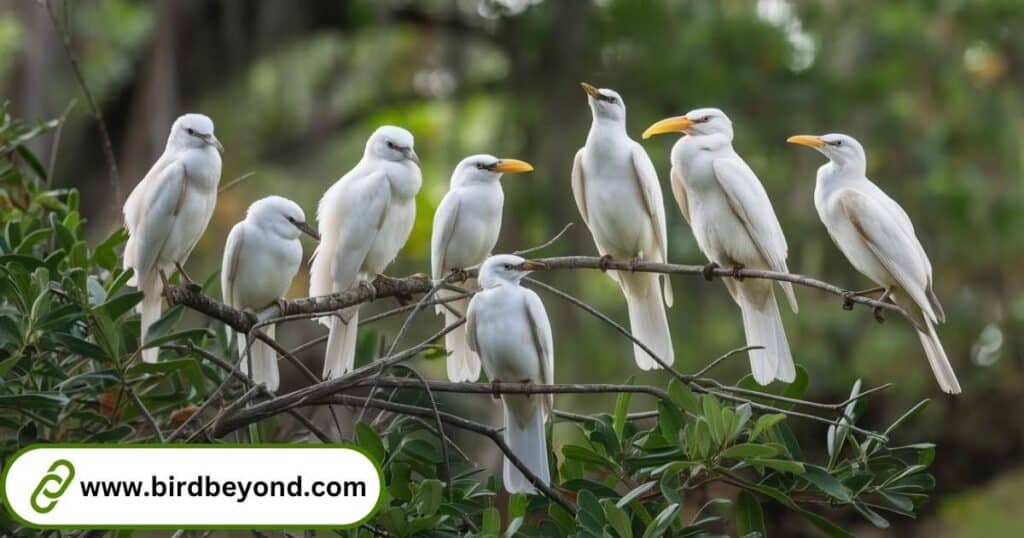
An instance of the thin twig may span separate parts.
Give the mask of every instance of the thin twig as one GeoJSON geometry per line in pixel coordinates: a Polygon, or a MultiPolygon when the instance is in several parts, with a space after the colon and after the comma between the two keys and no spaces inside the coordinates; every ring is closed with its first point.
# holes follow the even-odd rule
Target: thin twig
{"type": "Polygon", "coordinates": [[[557,241],[572,227],[573,223],[569,221],[557,234],[547,241],[539,245],[522,250],[514,251],[513,254],[520,256],[522,256],[542,250],[546,248],[557,241]]]}
{"type": "Polygon", "coordinates": [[[256,171],[250,171],[233,179],[227,183],[219,187],[218,194],[224,193],[237,185],[255,175],[256,171]]]}
{"type": "Polygon", "coordinates": [[[145,418],[161,443],[165,442],[164,436],[156,420],[150,412],[134,389],[129,388],[128,391],[139,411],[145,418]]]}
{"type": "Polygon", "coordinates": [[[62,113],[54,133],[49,159],[47,171],[46,186],[47,190],[51,187],[59,148],[62,137],[63,128],[71,111],[77,103],[77,100],[72,99],[62,113]]]}

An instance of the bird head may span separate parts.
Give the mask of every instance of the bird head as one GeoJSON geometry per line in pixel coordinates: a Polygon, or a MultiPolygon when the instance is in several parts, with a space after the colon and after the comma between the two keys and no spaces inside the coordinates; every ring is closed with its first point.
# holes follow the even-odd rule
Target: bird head
{"type": "Polygon", "coordinates": [[[594,118],[608,119],[619,122],[624,122],[626,111],[624,102],[620,95],[614,90],[603,88],[597,88],[585,82],[581,82],[581,86],[588,96],[588,102],[592,110],[594,118]]]}
{"type": "Polygon", "coordinates": [[[516,255],[508,254],[490,256],[484,261],[479,272],[479,281],[482,287],[489,288],[505,283],[518,283],[523,277],[536,270],[547,267],[541,262],[528,260],[516,255]]]}
{"type": "Polygon", "coordinates": [[[654,135],[668,133],[681,133],[694,136],[709,135],[722,135],[731,141],[733,134],[732,122],[724,112],[716,108],[700,108],[691,111],[681,116],[672,117],[661,120],[653,124],[643,133],[642,138],[647,139],[654,135]]]}
{"type": "Polygon", "coordinates": [[[289,199],[278,196],[270,196],[252,203],[248,209],[246,218],[262,228],[287,239],[297,239],[301,233],[305,233],[315,239],[319,240],[319,235],[306,221],[304,212],[299,205],[289,199]]]}
{"type": "Polygon", "coordinates": [[[220,152],[224,153],[224,148],[214,134],[214,124],[207,115],[191,113],[180,116],[173,124],[168,143],[180,148],[202,148],[210,145],[220,152]]]}
{"type": "Polygon", "coordinates": [[[462,160],[457,166],[451,180],[451,187],[468,183],[488,183],[497,181],[505,174],[518,174],[532,171],[533,167],[527,162],[515,159],[500,158],[485,154],[469,156],[462,160]]]}
{"type": "Polygon", "coordinates": [[[852,165],[866,167],[866,156],[862,145],[853,137],[843,134],[832,133],[819,136],[811,135],[798,135],[789,137],[786,142],[810,147],[818,151],[835,163],[842,166],[852,165]]]}
{"type": "Polygon", "coordinates": [[[393,161],[411,161],[418,166],[420,160],[414,150],[414,136],[405,129],[394,126],[381,126],[372,134],[367,143],[366,154],[382,159],[393,161]]]}

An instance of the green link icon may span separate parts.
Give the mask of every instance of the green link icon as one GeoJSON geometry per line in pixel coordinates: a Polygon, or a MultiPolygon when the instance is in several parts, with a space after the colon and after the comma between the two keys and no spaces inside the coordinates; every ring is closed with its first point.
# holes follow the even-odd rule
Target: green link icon
{"type": "Polygon", "coordinates": [[[59,459],[52,464],[35,489],[30,498],[30,504],[33,509],[40,514],[46,514],[54,509],[59,499],[71,484],[75,474],[74,466],[67,460],[59,459]],[[40,503],[40,494],[50,500],[45,505],[40,503]],[[64,469],[64,474],[56,472],[60,469],[64,469]],[[53,484],[53,489],[47,489],[53,484]]]}

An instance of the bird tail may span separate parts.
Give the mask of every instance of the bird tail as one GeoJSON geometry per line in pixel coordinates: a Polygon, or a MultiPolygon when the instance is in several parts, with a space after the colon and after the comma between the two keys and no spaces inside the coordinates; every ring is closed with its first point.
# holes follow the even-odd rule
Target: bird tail
{"type": "MultiPolygon", "coordinates": [[[[449,332],[445,337],[445,348],[450,353],[447,359],[447,374],[450,381],[455,382],[476,382],[480,375],[481,363],[477,354],[469,349],[467,342],[466,326],[462,325],[449,332]]],[[[468,300],[460,300],[449,303],[457,312],[465,312],[468,305],[468,300]]],[[[446,310],[444,314],[446,326],[456,322],[460,319],[460,315],[446,310]]]]}
{"type": "Polygon", "coordinates": [[[323,379],[329,379],[339,377],[354,368],[359,318],[359,311],[357,306],[343,311],[337,315],[326,317],[329,321],[329,336],[324,361],[323,379]]]}
{"type": "Polygon", "coordinates": [[[761,346],[765,349],[748,350],[753,377],[760,385],[767,385],[775,379],[789,383],[795,379],[795,368],[773,288],[770,283],[761,282],[739,283],[739,292],[736,296],[742,313],[747,346],[761,346]],[[767,293],[752,293],[751,286],[759,286],[767,289],[767,293]],[[761,297],[750,297],[755,294],[761,297]]]}
{"type": "Polygon", "coordinates": [[[956,375],[940,341],[938,337],[933,324],[930,320],[925,320],[927,332],[918,331],[918,334],[933,373],[941,389],[945,392],[951,394],[961,394],[961,388],[956,375]]]}
{"type": "MultiPolygon", "coordinates": [[[[668,365],[674,364],[674,352],[661,291],[659,287],[659,275],[654,273],[632,272],[619,271],[615,279],[620,283],[627,302],[631,332],[639,341],[643,343],[668,365]]],[[[662,367],[645,351],[634,343],[634,354],[637,365],[643,370],[657,369],[662,367]]]]}
{"type": "MultiPolygon", "coordinates": [[[[509,448],[544,485],[550,484],[550,476],[546,438],[545,414],[532,402],[517,406],[526,411],[526,405],[532,406],[532,417],[526,418],[525,423],[521,423],[507,400],[504,406],[505,427],[504,438],[509,448]]],[[[510,493],[521,493],[532,494],[536,492],[534,485],[506,458],[503,465],[503,478],[506,490],[510,493]]],[[[507,398],[529,398],[529,396],[510,396],[507,398]]]]}
{"type": "MultiPolygon", "coordinates": [[[[143,298],[138,307],[141,319],[140,326],[140,344],[144,343],[149,328],[160,318],[162,310],[162,302],[163,284],[155,270],[142,277],[142,286],[143,298]]],[[[157,363],[159,347],[142,349],[142,358],[145,363],[157,363]]]]}
{"type": "MultiPolygon", "coordinates": [[[[279,387],[279,373],[276,350],[264,342],[255,338],[251,350],[251,361],[253,369],[251,376],[254,382],[265,385],[271,392],[276,392],[279,387]]],[[[249,359],[246,355],[246,349],[247,335],[238,332],[237,337],[239,351],[241,359],[240,368],[243,374],[248,374],[249,359]]],[[[276,325],[270,325],[262,331],[271,339],[275,339],[276,325]]]]}

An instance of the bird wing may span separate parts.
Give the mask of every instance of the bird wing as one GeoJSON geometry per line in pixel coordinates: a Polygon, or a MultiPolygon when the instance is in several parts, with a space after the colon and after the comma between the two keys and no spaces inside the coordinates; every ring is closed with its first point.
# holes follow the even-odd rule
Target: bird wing
{"type": "Polygon", "coordinates": [[[150,169],[145,176],[136,186],[129,195],[125,202],[123,209],[123,213],[126,227],[130,234],[134,234],[145,212],[144,205],[147,190],[155,180],[151,178],[159,177],[164,170],[171,164],[176,161],[165,152],[150,169]]]}
{"type": "Polygon", "coordinates": [[[222,295],[224,303],[229,306],[235,307],[240,306],[237,303],[234,291],[234,285],[238,269],[245,237],[244,221],[235,225],[230,232],[226,243],[224,257],[222,262],[221,281],[222,295]]]}
{"type": "MultiPolygon", "coordinates": [[[[716,158],[712,165],[715,175],[735,214],[739,217],[762,257],[772,270],[780,272],[788,272],[786,261],[788,247],[782,230],[769,198],[763,186],[749,166],[738,155],[716,158]]],[[[797,302],[791,283],[779,282],[794,312],[798,310],[797,302]]]]}
{"type": "Polygon", "coordinates": [[[435,213],[433,224],[431,244],[431,273],[433,279],[440,279],[448,268],[445,261],[449,244],[458,221],[461,198],[457,189],[453,189],[443,198],[435,213]]]}
{"type": "MultiPolygon", "coordinates": [[[[666,217],[662,194],[656,170],[648,155],[638,143],[631,142],[631,150],[634,175],[639,187],[650,224],[654,232],[655,243],[654,248],[655,252],[644,252],[652,260],[664,263],[668,263],[667,250],[667,240],[666,217]]],[[[667,275],[663,275],[665,303],[670,307],[673,302],[672,291],[670,281],[667,275]]]]}
{"type": "Polygon", "coordinates": [[[688,204],[688,196],[681,175],[676,167],[672,167],[670,174],[670,182],[673,194],[680,211],[687,223],[690,223],[690,216],[688,204]]]}
{"type": "Polygon", "coordinates": [[[574,197],[581,216],[585,225],[589,226],[589,219],[586,205],[585,190],[585,180],[582,160],[583,156],[583,149],[581,148],[576,154],[573,163],[571,183],[574,197]]]}
{"type": "MultiPolygon", "coordinates": [[[[542,378],[538,381],[542,384],[552,384],[554,380],[554,371],[553,340],[552,331],[549,320],[542,302],[534,291],[523,288],[525,295],[525,307],[528,323],[532,334],[534,347],[539,361],[538,372],[542,378]]],[[[553,395],[548,394],[546,399],[546,411],[550,412],[553,407],[553,395]]]]}
{"type": "Polygon", "coordinates": [[[466,339],[467,345],[471,351],[480,354],[480,350],[478,348],[476,333],[476,328],[474,306],[474,301],[471,300],[467,309],[465,326],[466,330],[466,339]]]}
{"type": "Polygon", "coordinates": [[[335,237],[334,241],[335,249],[326,253],[331,258],[330,271],[332,282],[332,292],[342,291],[351,287],[355,283],[364,261],[375,241],[386,216],[391,199],[390,184],[384,171],[373,171],[361,177],[352,178],[344,185],[335,210],[339,211],[338,227],[330,231],[335,237]]]}
{"type": "Polygon", "coordinates": [[[926,260],[919,254],[924,251],[915,235],[909,232],[884,205],[869,195],[853,189],[844,189],[837,194],[837,200],[853,227],[880,263],[898,284],[921,308],[934,323],[938,319],[926,294],[930,284],[930,277],[926,260]]]}
{"type": "Polygon", "coordinates": [[[143,202],[145,219],[140,214],[134,226],[136,235],[135,266],[136,274],[144,274],[155,269],[159,255],[172,230],[187,189],[187,173],[183,163],[176,161],[168,166],[157,176],[151,179],[152,184],[147,186],[143,202]]]}

